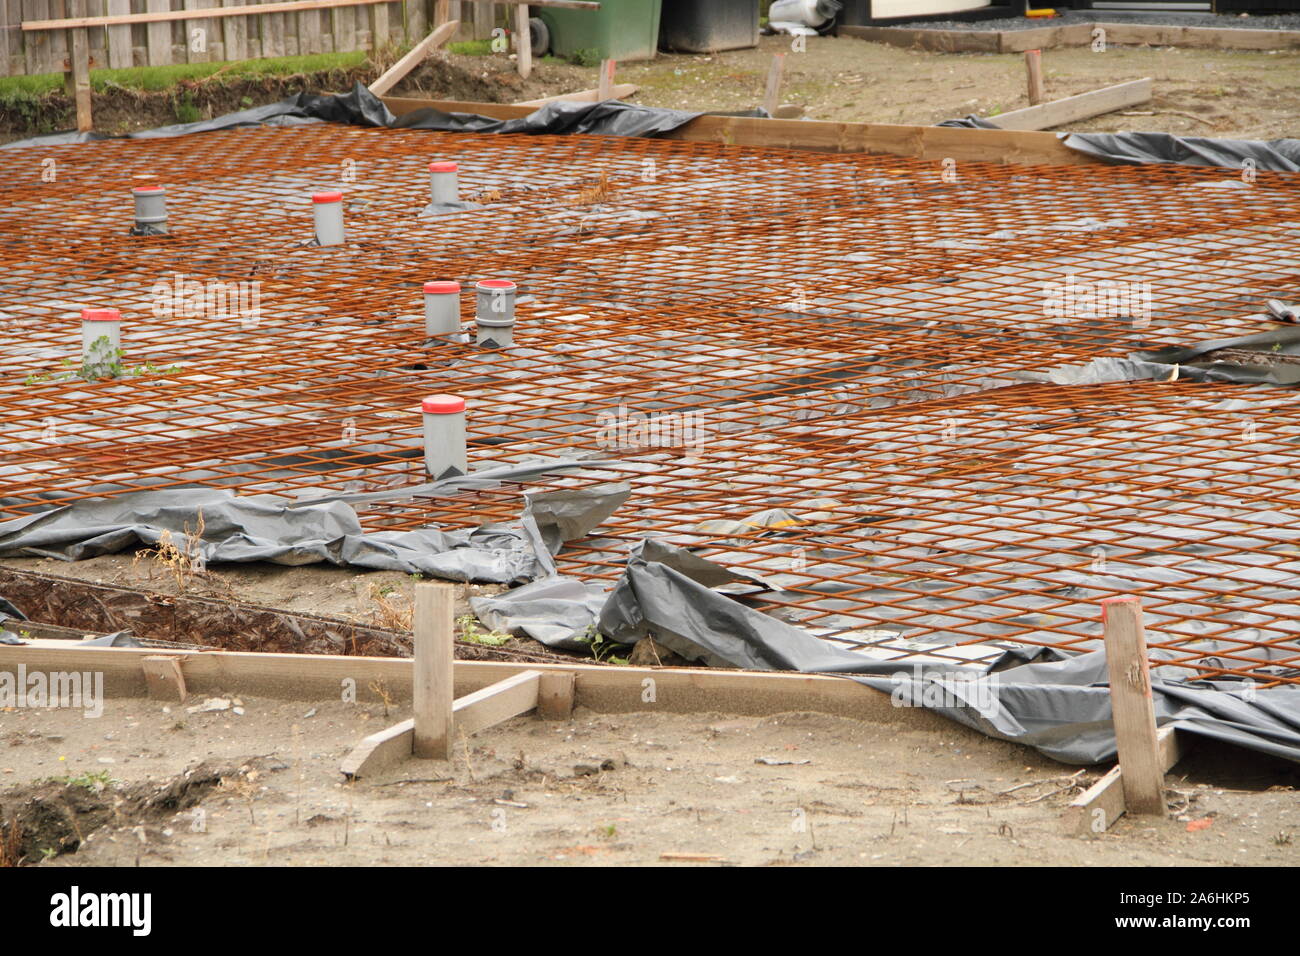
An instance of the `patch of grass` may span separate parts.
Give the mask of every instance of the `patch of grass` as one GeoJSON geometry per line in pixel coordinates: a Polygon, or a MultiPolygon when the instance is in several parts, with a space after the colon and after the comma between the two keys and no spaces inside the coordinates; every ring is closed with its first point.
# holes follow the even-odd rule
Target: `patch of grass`
{"type": "Polygon", "coordinates": [[[447,45],[448,51],[454,54],[472,56],[484,56],[491,55],[495,52],[491,49],[491,39],[486,39],[471,40],[451,43],[447,45]]]}
{"type": "Polygon", "coordinates": [[[113,780],[109,771],[104,771],[85,772],[78,775],[58,778],[49,778],[51,782],[68,786],[74,786],[96,792],[112,785],[113,780]]]}
{"type": "Polygon", "coordinates": [[[173,100],[174,112],[178,123],[191,123],[196,122],[202,118],[200,109],[194,104],[192,94],[187,91],[173,100]]]}
{"type": "MultiPolygon", "coordinates": [[[[215,63],[178,64],[122,69],[91,70],[92,90],[102,93],[114,87],[146,91],[165,90],[184,80],[198,80],[220,73],[223,79],[245,78],[272,75],[289,75],[355,68],[366,62],[367,54],[362,51],[343,53],[327,53],[262,60],[252,60],[215,63]]],[[[64,87],[64,78],[62,72],[29,76],[0,77],[0,101],[18,102],[24,97],[36,97],[64,87]]]]}
{"type": "Polygon", "coordinates": [[[568,58],[572,64],[583,67],[596,67],[600,65],[603,58],[600,50],[592,48],[585,48],[574,51],[568,58]]]}

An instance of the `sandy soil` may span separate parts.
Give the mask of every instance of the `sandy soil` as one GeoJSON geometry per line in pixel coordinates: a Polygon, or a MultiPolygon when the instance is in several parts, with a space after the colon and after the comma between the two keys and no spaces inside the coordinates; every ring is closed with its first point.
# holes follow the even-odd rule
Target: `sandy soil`
{"type": "MultiPolygon", "coordinates": [[[[808,119],[928,125],[973,113],[982,116],[1028,106],[1023,54],[948,54],[909,50],[848,38],[810,37],[805,53],[791,53],[789,37],[764,37],[758,49],[727,52],[710,57],[662,55],[653,62],[620,64],[617,80],[643,86],[635,101],[665,107],[728,110],[749,109],[760,103],[772,54],[786,51],[782,102],[804,106],[808,119]]],[[[1077,47],[1043,52],[1046,93],[1051,100],[1146,76],[1154,77],[1155,97],[1135,111],[1152,115],[1110,114],[1060,128],[1081,131],[1151,130],[1187,135],[1268,139],[1300,134],[1300,51],[1238,52],[1111,45],[1104,54],[1077,47]]]]}
{"type": "MultiPolygon", "coordinates": [[[[285,611],[349,620],[389,629],[409,616],[416,578],[396,571],[364,571],[327,565],[287,566],[259,563],[219,565],[189,580],[183,592],[192,596],[234,600],[273,607],[285,611]]],[[[175,580],[164,568],[147,558],[136,561],[134,554],[116,554],[72,562],[43,558],[2,559],[0,564],[22,570],[167,594],[179,593],[175,580]]],[[[457,616],[470,613],[468,598],[502,592],[501,585],[457,584],[457,616]]],[[[541,647],[536,642],[528,641],[530,648],[541,647]]]]}
{"type": "MultiPolygon", "coordinates": [[[[112,779],[97,796],[107,822],[88,836],[79,852],[53,856],[45,865],[127,865],[638,864],[659,864],[664,852],[703,854],[725,863],[747,865],[1041,864],[1088,865],[1294,865],[1300,861],[1296,768],[1250,761],[1252,777],[1232,769],[1232,754],[1215,753],[1168,780],[1187,809],[1171,820],[1124,818],[1106,835],[1083,839],[1059,833],[1060,813],[1075,784],[1093,779],[1019,748],[911,711],[888,727],[814,714],[784,714],[763,719],[648,713],[608,716],[579,711],[571,721],[548,723],[526,716],[459,742],[453,761],[411,761],[387,776],[347,784],[337,770],[340,758],[363,736],[407,715],[364,706],[243,699],[244,713],[187,714],[183,706],[144,700],[115,700],[98,720],[68,710],[5,713],[0,743],[0,805],[8,812],[25,797],[20,787],[48,778],[95,774],[112,779]],[[175,813],[134,814],[120,799],[162,789],[198,765],[225,769],[227,779],[175,813]],[[781,766],[756,763],[759,757],[792,762],[781,766]]],[[[47,827],[38,841],[59,842],[47,827]]]]}
{"type": "MultiPolygon", "coordinates": [[[[763,37],[758,48],[706,56],[662,54],[653,61],[620,63],[616,80],[641,86],[633,102],[681,109],[731,111],[752,109],[761,102],[772,53],[787,52],[782,102],[802,106],[808,119],[928,125],[969,114],[987,115],[1028,105],[1022,54],[948,54],[902,49],[851,38],[809,37],[805,53],[790,52],[790,37],[763,37]]],[[[1139,109],[1095,118],[1061,129],[1102,131],[1151,130],[1187,135],[1269,139],[1300,134],[1300,51],[1241,52],[1111,45],[1103,54],[1080,48],[1049,50],[1043,56],[1047,94],[1054,99],[1145,76],[1155,79],[1155,99],[1139,109]]],[[[175,123],[177,96],[195,106],[205,118],[282,98],[298,91],[345,90],[378,76],[374,67],[309,76],[230,82],[220,79],[182,84],[176,91],[140,94],[122,90],[95,99],[98,129],[114,133],[175,123]]],[[[552,59],[537,63],[530,79],[522,82],[508,56],[443,56],[421,67],[393,90],[393,95],[510,103],[597,86],[597,70],[552,59]]],[[[63,93],[48,96],[39,107],[0,107],[0,142],[69,126],[73,106],[63,93]]]]}

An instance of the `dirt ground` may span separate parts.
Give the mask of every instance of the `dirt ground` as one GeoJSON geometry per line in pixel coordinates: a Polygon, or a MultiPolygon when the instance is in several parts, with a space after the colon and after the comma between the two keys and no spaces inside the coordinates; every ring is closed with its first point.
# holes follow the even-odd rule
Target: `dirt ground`
{"type": "MultiPolygon", "coordinates": [[[[764,37],[758,48],[705,56],[660,54],[654,61],[620,63],[616,80],[642,87],[630,101],[658,107],[724,111],[749,110],[761,102],[772,53],[787,52],[782,102],[801,106],[809,119],[928,125],[969,114],[985,115],[1028,106],[1022,54],[947,54],[897,48],[846,37],[809,37],[805,53],[790,52],[790,37],[764,37]]],[[[1148,130],[1187,135],[1269,139],[1300,134],[1300,51],[1245,52],[1110,45],[1104,54],[1080,48],[1048,50],[1043,55],[1047,94],[1054,99],[1145,76],[1154,77],[1155,99],[1134,110],[1109,114],[1060,129],[1097,131],[1148,130]]],[[[96,126],[107,133],[175,124],[178,98],[198,108],[205,118],[282,98],[298,91],[347,90],[378,75],[373,68],[296,77],[271,77],[227,82],[223,77],[181,84],[175,92],[139,93],[120,89],[95,98],[96,126]]],[[[597,86],[597,70],[552,59],[537,63],[530,79],[522,82],[507,55],[469,56],[444,54],[421,67],[393,90],[393,95],[512,103],[597,86]]],[[[69,127],[72,117],[70,100],[59,92],[44,99],[39,107],[0,107],[0,141],[69,127]]]]}
{"type": "Polygon", "coordinates": [[[1295,865],[1300,859],[1298,769],[1212,751],[1187,760],[1167,780],[1183,810],[1170,820],[1123,818],[1105,835],[1080,839],[1060,833],[1060,812],[1075,788],[1096,778],[928,715],[907,711],[896,725],[872,724],[815,714],[785,714],[764,718],[646,713],[599,715],[580,710],[570,721],[548,723],[526,716],[457,743],[452,761],[412,761],[377,779],[345,783],[338,762],[360,738],[408,715],[376,706],[242,699],[244,712],[187,713],[184,706],[145,700],[112,700],[98,720],[75,711],[23,710],[4,714],[0,743],[0,814],[27,827],[9,850],[56,865],[662,864],[662,853],[702,854],[707,865],[1295,865]],[[72,785],[38,783],[49,778],[80,780],[72,785]],[[79,842],[69,818],[86,830],[79,842]]]}
{"type": "MultiPolygon", "coordinates": [[[[417,578],[397,571],[365,571],[322,564],[297,566],[256,563],[219,565],[188,580],[183,592],[193,596],[225,599],[277,608],[285,611],[336,618],[382,627],[395,626],[394,616],[403,617],[409,612],[417,578]]],[[[44,558],[0,559],[2,565],[61,577],[169,594],[179,593],[175,579],[158,562],[127,553],[101,556],[73,562],[44,558]]],[[[456,615],[470,614],[468,598],[502,592],[502,586],[457,584],[456,615]]]]}
{"type": "MultiPolygon", "coordinates": [[[[635,101],[655,106],[733,110],[751,108],[760,102],[772,53],[786,52],[782,101],[803,106],[809,119],[927,125],[973,113],[982,116],[1028,106],[1023,54],[947,54],[903,49],[850,38],[811,37],[805,53],[791,53],[789,37],[766,37],[756,50],[733,51],[709,57],[664,55],[652,63],[619,65],[618,81],[643,85],[635,101]]],[[[1084,131],[1149,130],[1188,135],[1265,139],[1300,135],[1300,51],[1240,52],[1110,45],[1104,54],[1077,47],[1048,50],[1042,54],[1047,97],[1055,99],[1146,76],[1154,78],[1154,100],[1132,111],[1150,115],[1109,114],[1059,129],[1084,131]]]]}

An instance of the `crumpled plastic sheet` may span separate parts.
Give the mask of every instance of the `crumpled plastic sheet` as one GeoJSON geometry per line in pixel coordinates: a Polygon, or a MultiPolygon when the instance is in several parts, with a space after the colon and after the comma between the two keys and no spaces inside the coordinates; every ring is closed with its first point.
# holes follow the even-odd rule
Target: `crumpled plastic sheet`
{"type": "MultiPolygon", "coordinates": [[[[1300,139],[1284,138],[1266,141],[1187,137],[1155,132],[1126,132],[1113,133],[1057,133],[1067,148],[1111,162],[1123,164],[1148,164],[1163,163],[1244,169],[1244,161],[1249,160],[1258,171],[1300,172],[1300,139]]],[[[947,127],[999,129],[997,125],[984,118],[970,114],[964,117],[946,120],[936,125],[947,127]]]]}
{"type": "Polygon", "coordinates": [[[23,621],[27,619],[26,615],[16,606],[4,597],[0,595],[0,644],[19,645],[26,643],[16,634],[9,630],[5,626],[9,620],[23,621]]]}
{"type": "MultiPolygon", "coordinates": [[[[1116,752],[1104,649],[1067,657],[1050,648],[1009,650],[979,674],[957,665],[882,660],[840,648],[803,629],[760,612],[713,588],[738,580],[740,575],[683,550],[648,539],[633,550],[624,573],[613,589],[560,577],[541,580],[499,596],[471,598],[471,607],[484,622],[495,629],[524,633],[550,646],[574,649],[587,647],[596,630],[618,643],[632,643],[647,634],[676,654],[705,665],[843,675],[891,695],[900,706],[924,706],[989,736],[1031,746],[1048,756],[1071,764],[1092,764],[1114,759],[1116,752]]],[[[1155,666],[1151,672],[1158,724],[1300,762],[1300,687],[1286,686],[1259,692],[1239,681],[1187,683],[1178,668],[1155,666]]],[[[1174,655],[1157,649],[1156,659],[1168,659],[1174,655]]]]}
{"type": "Polygon", "coordinates": [[[188,529],[198,529],[200,511],[204,530],[191,555],[205,563],[264,561],[291,566],[322,562],[356,567],[427,574],[456,581],[509,584],[555,574],[551,548],[557,549],[568,534],[585,534],[595,522],[608,516],[629,494],[627,486],[615,485],[581,491],[568,490],[531,494],[518,524],[486,524],[471,530],[442,531],[433,526],[405,532],[364,532],[353,508],[340,500],[291,508],[285,500],[269,495],[239,497],[224,489],[179,489],[139,492],[108,499],[86,501],[0,522],[0,557],[48,557],[77,560],[143,546],[157,546],[166,533],[177,547],[186,548],[188,529]]]}
{"type": "Polygon", "coordinates": [[[252,126],[289,126],[323,122],[345,123],[358,126],[482,133],[583,134],[623,136],[652,136],[673,130],[695,118],[701,113],[642,106],[615,100],[593,103],[558,101],[545,104],[525,117],[503,120],[467,113],[446,113],[426,107],[396,118],[380,99],[358,82],[348,94],[322,94],[300,93],[276,103],[263,105],[202,121],[167,126],[113,136],[92,132],[59,132],[1,145],[6,149],[78,143],[107,138],[152,139],[252,126]]]}

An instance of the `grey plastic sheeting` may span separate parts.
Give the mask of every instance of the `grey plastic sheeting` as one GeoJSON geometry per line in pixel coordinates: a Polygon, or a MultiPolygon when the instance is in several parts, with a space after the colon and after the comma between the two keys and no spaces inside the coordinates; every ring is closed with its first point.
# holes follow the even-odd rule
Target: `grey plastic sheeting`
{"type": "MultiPolygon", "coordinates": [[[[76,504],[0,523],[0,556],[51,556],[72,560],[161,542],[165,531],[180,545],[202,511],[204,531],[195,548],[204,561],[266,561],[295,565],[322,561],[364,568],[418,572],[453,580],[527,584],[500,596],[471,599],[472,610],[491,627],[525,633],[552,647],[587,649],[597,633],[616,643],[631,643],[648,634],[682,657],[710,665],[845,675],[892,694],[901,705],[925,706],[989,735],[1030,745],[1051,757],[1071,763],[1096,763],[1115,756],[1103,651],[1053,661],[1054,651],[1008,651],[983,674],[955,665],[886,661],[841,647],[759,611],[718,589],[755,590],[755,579],[651,538],[631,553],[624,574],[612,589],[557,575],[553,557],[565,542],[585,537],[629,496],[625,484],[586,490],[564,490],[530,495],[518,525],[486,525],[466,531],[363,532],[351,506],[338,500],[291,507],[270,495],[237,498],[227,491],[208,489],[153,491],[76,504]]],[[[1257,693],[1239,683],[1188,684],[1158,666],[1152,673],[1159,720],[1183,730],[1300,762],[1300,688],[1285,687],[1257,693]]]]}
{"type": "MultiPolygon", "coordinates": [[[[473,611],[491,627],[522,632],[554,647],[583,647],[596,631],[617,642],[631,642],[647,634],[678,655],[709,665],[843,675],[891,695],[898,706],[927,707],[989,736],[1028,745],[1057,760],[1080,765],[1112,760],[1116,753],[1104,650],[1064,658],[1052,649],[1008,651],[983,674],[953,665],[884,661],[835,646],[805,631],[756,610],[712,587],[741,580],[740,575],[679,549],[650,540],[635,549],[620,580],[611,591],[564,577],[541,580],[499,596],[470,599],[473,611]]],[[[1158,724],[1300,762],[1300,687],[1286,686],[1259,692],[1240,682],[1186,683],[1178,669],[1156,666],[1151,673],[1158,724]]]]}
{"type": "MultiPolygon", "coordinates": [[[[1244,169],[1247,160],[1257,170],[1284,172],[1300,172],[1300,139],[1286,138],[1267,141],[1186,137],[1154,132],[1119,132],[1115,133],[1063,133],[1057,134],[1067,148],[1117,164],[1153,164],[1160,163],[1244,169]]],[[[938,126],[985,129],[1001,129],[994,123],[972,114],[965,117],[943,121],[938,126]]]]}
{"type": "Polygon", "coordinates": [[[190,555],[205,563],[264,561],[291,566],[322,562],[364,568],[427,574],[450,580],[510,584],[555,574],[552,554],[569,535],[580,537],[627,498],[627,486],[607,486],[600,490],[547,492],[531,495],[517,525],[487,524],[474,529],[445,532],[433,527],[404,532],[364,532],[351,505],[336,501],[291,508],[285,500],[269,495],[238,497],[222,489],[181,489],[141,492],[65,506],[0,523],[0,557],[49,557],[77,560],[142,546],[157,546],[166,533],[177,547],[187,548],[187,530],[197,528],[202,515],[203,532],[190,555]]]}

